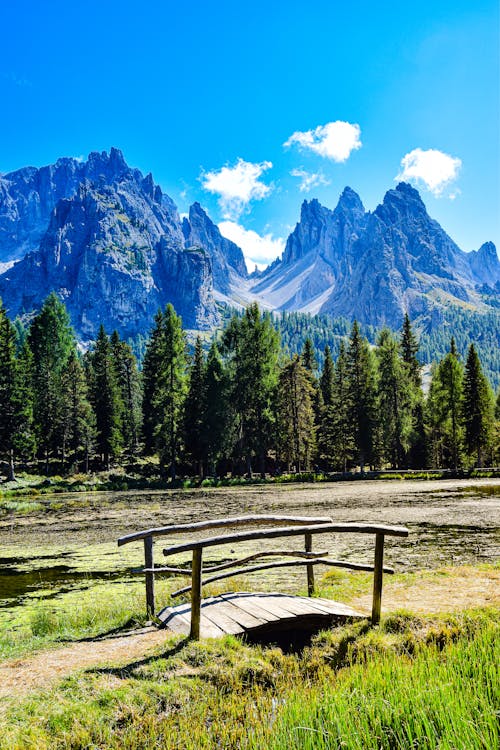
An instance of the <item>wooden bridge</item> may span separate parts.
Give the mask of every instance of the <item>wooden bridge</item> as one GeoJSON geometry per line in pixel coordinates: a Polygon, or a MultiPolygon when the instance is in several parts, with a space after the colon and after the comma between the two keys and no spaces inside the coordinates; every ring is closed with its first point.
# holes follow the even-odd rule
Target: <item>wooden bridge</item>
{"type": "Polygon", "coordinates": [[[392,569],[383,567],[384,541],[385,536],[407,537],[408,531],[405,527],[358,523],[334,523],[330,517],[315,517],[257,515],[209,520],[196,523],[174,525],[140,531],[120,538],[118,546],[143,539],[145,562],[144,567],[138,571],[145,575],[147,612],[151,616],[155,616],[169,629],[196,639],[203,637],[220,637],[226,633],[251,635],[257,637],[288,630],[320,629],[349,618],[360,618],[364,616],[343,604],[326,599],[314,597],[314,567],[318,565],[374,572],[372,622],[376,625],[380,619],[383,573],[394,573],[392,569]],[[271,569],[304,565],[306,569],[308,597],[289,596],[277,593],[233,593],[202,599],[202,586],[233,576],[271,569]],[[359,533],[376,535],[374,565],[331,559],[325,551],[312,552],[312,542],[314,535],[327,533],[359,533]],[[304,550],[263,550],[239,559],[203,567],[203,550],[207,548],[244,542],[256,542],[296,536],[304,536],[304,550]],[[153,541],[155,537],[215,531],[222,528],[244,528],[244,531],[200,538],[163,548],[163,554],[167,557],[192,551],[191,568],[175,566],[154,567],[153,541]],[[162,574],[191,576],[191,584],[172,592],[173,598],[190,593],[190,602],[173,607],[166,607],[156,614],[154,589],[155,575],[162,574]],[[266,557],[285,558],[256,564],[248,564],[266,557]]]}

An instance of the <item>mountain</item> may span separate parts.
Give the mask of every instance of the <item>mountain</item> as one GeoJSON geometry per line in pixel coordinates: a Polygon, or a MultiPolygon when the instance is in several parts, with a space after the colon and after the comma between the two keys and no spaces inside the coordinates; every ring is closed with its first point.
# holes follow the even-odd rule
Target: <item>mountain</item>
{"type": "Polygon", "coordinates": [[[122,153],[118,149],[112,148],[109,154],[95,152],[91,153],[86,161],[73,158],[59,158],[55,164],[40,168],[26,167],[5,175],[0,175],[0,262],[7,262],[20,259],[29,252],[37,250],[48,226],[51,214],[57,202],[63,198],[69,198],[76,194],[81,183],[85,181],[105,183],[112,182],[121,174],[131,171],[124,160],[122,153]]]}
{"type": "Polygon", "coordinates": [[[282,258],[263,274],[248,292],[275,309],[327,313],[376,326],[387,325],[398,329],[405,311],[413,318],[431,314],[442,305],[456,305],[470,309],[486,308],[485,293],[500,291],[500,264],[494,244],[488,242],[476,252],[464,253],[451,239],[436,221],[429,216],[417,190],[405,183],[400,183],[396,188],[387,192],[382,203],[372,213],[366,212],[357,194],[349,188],[345,189],[334,212],[313,201],[303,203],[299,222],[288,239],[282,258]]]}
{"type": "Polygon", "coordinates": [[[287,240],[283,256],[262,273],[248,275],[242,249],[224,237],[199,203],[194,203],[182,221],[173,200],[163,193],[152,177],[128,166],[121,152],[113,147],[109,152],[91,153],[86,160],[63,158],[44,168],[27,167],[0,177],[0,294],[11,316],[29,316],[54,289],[65,302],[80,340],[94,339],[101,321],[109,332],[115,328],[126,337],[149,332],[156,309],[172,301],[187,328],[210,329],[219,324],[218,302],[240,305],[256,300],[266,309],[324,313],[378,327],[382,325],[399,328],[405,311],[432,327],[440,324],[443,309],[454,306],[466,311],[497,308],[500,289],[500,264],[494,244],[487,242],[477,251],[464,253],[429,214],[417,190],[403,182],[387,192],[381,204],[372,212],[366,211],[358,194],[346,186],[333,211],[314,200],[303,202],[298,223],[287,240]]]}
{"type": "Polygon", "coordinates": [[[190,246],[202,248],[208,253],[211,259],[215,290],[225,294],[230,293],[232,284],[237,284],[248,276],[246,265],[242,250],[233,242],[222,236],[218,228],[211,220],[197,201],[189,209],[189,219],[184,218],[182,227],[185,241],[190,246]]]}
{"type": "MultiPolygon", "coordinates": [[[[55,290],[65,302],[78,336],[84,340],[94,338],[101,321],[109,331],[117,328],[122,335],[129,336],[147,332],[159,307],[172,301],[187,328],[213,328],[218,320],[213,291],[212,265],[209,254],[201,247],[193,247],[185,240],[182,224],[175,205],[153,181],[151,174],[144,177],[139,170],[129,168],[118,150],[112,149],[110,153],[92,154],[84,165],[72,160],[60,160],[52,167],[22,170],[3,178],[4,186],[9,183],[10,229],[0,237],[0,258],[13,257],[13,237],[27,237],[25,244],[35,245],[40,236],[39,245],[0,276],[0,295],[12,317],[38,309],[49,292],[55,290]],[[28,232],[31,216],[33,233],[28,232]],[[48,224],[42,232],[43,218],[48,224]],[[59,197],[63,191],[70,194],[66,197],[59,197]],[[55,203],[49,212],[50,200],[55,203]]],[[[3,204],[1,208],[5,226],[9,212],[3,204]]]]}
{"type": "Polygon", "coordinates": [[[348,274],[354,262],[353,249],[355,243],[363,232],[366,222],[366,214],[360,198],[354,191],[347,187],[342,194],[334,211],[322,206],[316,199],[302,204],[300,221],[288,238],[282,259],[261,275],[257,283],[251,287],[251,293],[273,309],[285,309],[317,312],[335,288],[337,279],[348,274]]]}

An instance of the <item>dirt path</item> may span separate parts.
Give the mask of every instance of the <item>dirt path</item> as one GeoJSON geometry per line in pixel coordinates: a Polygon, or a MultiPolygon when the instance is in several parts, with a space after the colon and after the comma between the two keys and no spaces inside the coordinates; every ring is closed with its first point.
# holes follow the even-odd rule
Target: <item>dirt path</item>
{"type": "Polygon", "coordinates": [[[16,695],[24,695],[34,690],[45,688],[76,671],[109,664],[124,665],[147,656],[158,646],[165,642],[170,634],[166,631],[152,627],[130,634],[94,641],[80,642],[40,653],[29,657],[9,660],[0,665],[0,699],[16,695]]]}
{"type": "MultiPolygon", "coordinates": [[[[34,690],[50,687],[61,679],[79,670],[111,664],[118,666],[125,665],[148,656],[169,637],[168,632],[149,627],[140,631],[91,642],[80,642],[27,657],[8,661],[0,665],[0,699],[25,695],[34,690]]],[[[384,582],[383,612],[404,608],[414,612],[429,613],[452,611],[481,606],[500,606],[500,570],[481,570],[470,566],[445,570],[442,579],[435,576],[426,582],[425,575],[414,584],[392,582],[386,578],[384,582]]],[[[369,612],[372,597],[368,594],[348,602],[351,606],[369,612]]]]}

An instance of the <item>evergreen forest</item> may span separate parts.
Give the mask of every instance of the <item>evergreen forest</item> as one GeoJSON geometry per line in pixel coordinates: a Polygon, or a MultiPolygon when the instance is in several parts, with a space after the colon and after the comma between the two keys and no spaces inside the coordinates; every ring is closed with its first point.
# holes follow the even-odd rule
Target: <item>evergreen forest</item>
{"type": "Polygon", "coordinates": [[[299,472],[341,472],[379,468],[448,468],[456,471],[500,463],[500,395],[495,396],[473,340],[459,346],[451,335],[441,358],[433,365],[426,395],[422,387],[422,347],[407,315],[400,332],[363,330],[355,323],[339,322],[329,339],[325,332],[319,357],[317,340],[305,335],[297,352],[288,331],[304,322],[299,314],[291,313],[277,320],[253,303],[244,312],[227,314],[222,328],[207,345],[199,336],[190,347],[180,318],[170,304],[157,313],[139,365],[131,344],[101,328],[92,349],[83,353],[79,348],[64,304],[53,292],[27,328],[11,322],[0,302],[0,456],[7,479],[13,480],[18,465],[34,465],[47,474],[106,470],[121,463],[150,459],[164,479],[182,476],[245,476],[299,472]]]}

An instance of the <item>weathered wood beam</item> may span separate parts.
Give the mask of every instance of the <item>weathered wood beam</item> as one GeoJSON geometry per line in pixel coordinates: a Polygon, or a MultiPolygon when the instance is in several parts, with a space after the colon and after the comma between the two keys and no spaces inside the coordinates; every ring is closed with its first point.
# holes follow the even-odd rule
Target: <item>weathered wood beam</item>
{"type": "Polygon", "coordinates": [[[191,600],[191,614],[190,637],[192,639],[198,640],[200,636],[201,597],[202,577],[202,548],[193,550],[192,571],[191,600]]]}
{"type": "MultiPolygon", "coordinates": [[[[327,555],[327,551],[310,552],[298,551],[281,550],[279,551],[266,551],[253,554],[241,559],[237,559],[209,567],[204,567],[204,573],[210,573],[230,568],[264,557],[295,557],[312,558],[323,557],[327,555]]],[[[191,569],[166,566],[149,569],[143,568],[135,569],[131,572],[140,573],[152,572],[157,573],[172,573],[182,575],[191,575],[191,569]]]]}
{"type": "Polygon", "coordinates": [[[377,533],[376,538],[374,564],[373,598],[372,607],[372,624],[375,625],[380,623],[383,574],[384,570],[383,566],[384,546],[384,534],[377,533]]]}
{"type": "Polygon", "coordinates": [[[152,571],[154,567],[153,550],[153,538],[149,536],[144,538],[145,568],[146,605],[148,616],[153,617],[155,613],[154,573],[152,571]]]}
{"type": "Polygon", "coordinates": [[[307,533],[311,534],[324,533],[362,533],[379,534],[403,537],[408,537],[408,528],[400,526],[376,525],[360,523],[324,523],[326,524],[295,527],[290,526],[278,529],[274,528],[252,530],[228,535],[215,536],[172,546],[164,549],[163,554],[167,556],[191,550],[220,545],[260,539],[270,539],[291,536],[297,536],[307,533]]]}
{"type": "Polygon", "coordinates": [[[225,527],[232,526],[257,525],[264,525],[268,523],[280,524],[297,525],[332,523],[332,517],[312,517],[296,516],[274,515],[257,515],[255,516],[245,516],[221,519],[217,519],[187,524],[178,524],[144,530],[120,537],[118,540],[118,546],[142,539],[148,536],[162,536],[187,532],[193,532],[225,527]]]}
{"type": "MultiPolygon", "coordinates": [[[[315,586],[314,575],[314,570],[313,565],[307,565],[307,580],[308,596],[310,597],[313,595],[315,586]]],[[[309,533],[305,533],[305,550],[306,554],[311,553],[312,547],[312,535],[309,533]]]]}
{"type": "MultiPolygon", "coordinates": [[[[375,568],[370,565],[351,563],[346,561],[332,560],[325,558],[319,558],[317,559],[299,559],[288,561],[280,561],[245,567],[207,578],[201,581],[201,586],[234,576],[246,574],[263,570],[281,567],[288,567],[308,565],[325,565],[331,567],[337,567],[351,570],[373,572],[375,568]]],[[[171,596],[176,597],[188,592],[192,587],[186,586],[173,592],[171,596]]],[[[393,568],[383,568],[384,573],[394,574],[393,568]]]]}

